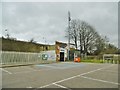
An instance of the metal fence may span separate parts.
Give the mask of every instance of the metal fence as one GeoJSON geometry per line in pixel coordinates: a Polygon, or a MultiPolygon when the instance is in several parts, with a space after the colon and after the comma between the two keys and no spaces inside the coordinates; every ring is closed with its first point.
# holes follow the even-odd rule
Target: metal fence
{"type": "Polygon", "coordinates": [[[104,54],[103,57],[103,62],[105,63],[109,63],[120,64],[120,55],[116,54],[104,54]]]}
{"type": "Polygon", "coordinates": [[[50,57],[49,53],[47,52],[34,53],[26,52],[28,53],[22,52],[16,52],[2,51],[1,54],[1,60],[2,58],[1,63],[3,65],[9,64],[7,65],[12,64],[28,64],[41,63],[45,63],[54,62],[57,60],[53,59],[55,60],[48,60],[48,58],[44,59],[45,55],[49,56],[50,57]]]}

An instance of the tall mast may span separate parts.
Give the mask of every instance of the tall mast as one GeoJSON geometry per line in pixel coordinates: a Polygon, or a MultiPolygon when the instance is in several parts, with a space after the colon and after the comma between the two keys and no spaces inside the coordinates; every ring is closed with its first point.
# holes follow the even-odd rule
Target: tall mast
{"type": "Polygon", "coordinates": [[[70,23],[71,19],[70,15],[70,11],[68,11],[68,60],[70,60],[70,23]]]}

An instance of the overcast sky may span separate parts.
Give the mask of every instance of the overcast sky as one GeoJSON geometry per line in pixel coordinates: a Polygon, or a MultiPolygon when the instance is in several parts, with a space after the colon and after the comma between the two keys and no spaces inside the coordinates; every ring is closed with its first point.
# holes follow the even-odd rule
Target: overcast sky
{"type": "Polygon", "coordinates": [[[74,19],[78,19],[83,20],[94,26],[97,32],[103,36],[107,36],[109,39],[109,41],[117,46],[118,46],[118,3],[116,2],[78,2],[72,3],[74,2],[60,2],[62,3],[56,2],[57,3],[53,2],[48,3],[46,2],[44,3],[40,2],[36,3],[32,2],[21,2],[17,3],[13,2],[9,3],[8,2],[4,2],[3,4],[2,2],[2,26],[3,24],[2,33],[1,35],[5,36],[5,29],[8,29],[8,31],[11,37],[17,38],[19,40],[25,40],[27,41],[31,39],[32,38],[39,43],[45,43],[45,38],[47,44],[54,44],[56,40],[60,41],[67,42],[67,39],[65,37],[65,32],[66,28],[68,25],[68,18],[67,15],[69,10],[71,13],[71,18],[74,19]]]}

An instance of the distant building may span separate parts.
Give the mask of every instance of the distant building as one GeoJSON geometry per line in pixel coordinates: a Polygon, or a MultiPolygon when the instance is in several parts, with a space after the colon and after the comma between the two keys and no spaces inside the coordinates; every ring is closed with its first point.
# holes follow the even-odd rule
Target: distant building
{"type": "MultiPolygon", "coordinates": [[[[64,61],[68,60],[68,45],[65,43],[56,41],[55,44],[56,60],[57,61],[64,61]]],[[[76,53],[79,54],[77,53],[81,51],[76,50],[74,46],[74,44],[70,44],[69,58],[72,62],[73,61],[75,57],[76,55],[77,57],[76,53]]]]}
{"type": "Polygon", "coordinates": [[[60,42],[56,41],[55,43],[55,47],[56,57],[56,61],[65,61],[67,58],[67,44],[65,43],[60,42]]]}

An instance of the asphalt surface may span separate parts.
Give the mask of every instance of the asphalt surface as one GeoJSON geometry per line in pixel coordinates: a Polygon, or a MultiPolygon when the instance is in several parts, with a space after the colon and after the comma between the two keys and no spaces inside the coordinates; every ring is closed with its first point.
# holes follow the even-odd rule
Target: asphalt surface
{"type": "Polygon", "coordinates": [[[14,67],[4,68],[0,68],[0,69],[2,72],[2,88],[33,88],[36,90],[40,88],[64,88],[70,90],[70,88],[118,88],[119,83],[118,82],[118,65],[116,64],[101,64],[83,63],[65,62],[60,62],[62,63],[44,64],[38,65],[24,66],[14,67]]]}

